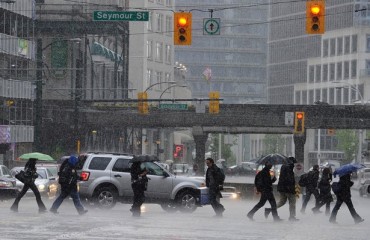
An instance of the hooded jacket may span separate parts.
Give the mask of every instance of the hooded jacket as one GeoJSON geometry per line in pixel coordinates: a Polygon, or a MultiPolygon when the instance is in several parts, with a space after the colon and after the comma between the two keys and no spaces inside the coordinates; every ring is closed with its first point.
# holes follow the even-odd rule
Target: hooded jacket
{"type": "Polygon", "coordinates": [[[280,172],[279,181],[277,186],[277,190],[280,192],[286,193],[295,194],[295,178],[293,170],[294,168],[294,163],[288,163],[290,164],[285,164],[281,167],[280,172]]]}

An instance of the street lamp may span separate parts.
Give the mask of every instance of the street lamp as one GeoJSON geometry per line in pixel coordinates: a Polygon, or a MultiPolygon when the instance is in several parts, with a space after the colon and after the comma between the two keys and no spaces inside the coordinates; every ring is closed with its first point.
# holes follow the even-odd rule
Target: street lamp
{"type": "Polygon", "coordinates": [[[145,89],[144,93],[148,91],[148,90],[154,86],[162,84],[167,83],[173,84],[177,82],[175,81],[164,81],[166,82],[161,82],[155,83],[146,88],[146,91],[145,89]]]}
{"type": "Polygon", "coordinates": [[[164,90],[163,91],[160,96],[159,99],[161,99],[164,93],[171,88],[176,87],[180,87],[184,88],[188,86],[186,85],[181,85],[173,84],[175,85],[171,85],[164,90]]]}
{"type": "MultiPolygon", "coordinates": [[[[347,82],[341,81],[333,81],[333,83],[343,84],[347,85],[345,86],[335,87],[338,88],[342,88],[346,87],[349,89],[353,90],[357,92],[359,96],[361,101],[361,105],[365,105],[365,102],[362,94],[358,87],[358,85],[354,85],[347,82]]],[[[362,145],[363,135],[363,131],[364,130],[360,129],[358,130],[359,142],[357,157],[357,162],[360,163],[362,162],[362,145]]]]}

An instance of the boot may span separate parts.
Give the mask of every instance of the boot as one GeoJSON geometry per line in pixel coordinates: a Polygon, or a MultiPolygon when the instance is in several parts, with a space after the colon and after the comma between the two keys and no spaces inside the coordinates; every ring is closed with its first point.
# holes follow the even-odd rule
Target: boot
{"type": "Polygon", "coordinates": [[[267,219],[269,215],[271,212],[271,208],[265,208],[265,210],[264,215],[266,219],[267,219]]]}

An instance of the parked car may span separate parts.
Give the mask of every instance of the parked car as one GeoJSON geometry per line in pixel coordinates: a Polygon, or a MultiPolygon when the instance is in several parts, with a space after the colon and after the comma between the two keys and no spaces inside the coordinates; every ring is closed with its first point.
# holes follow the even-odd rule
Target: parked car
{"type": "Polygon", "coordinates": [[[240,200],[241,198],[241,193],[237,191],[238,190],[234,187],[228,186],[223,186],[223,190],[221,192],[223,198],[226,199],[240,200]]]}
{"type": "MultiPolygon", "coordinates": [[[[85,160],[82,161],[81,168],[78,170],[82,179],[79,183],[80,196],[85,199],[101,208],[108,209],[114,207],[117,201],[132,203],[133,192],[131,187],[130,162],[134,156],[130,155],[105,153],[88,153],[85,160]]],[[[149,171],[148,176],[150,179],[145,194],[146,198],[145,203],[158,203],[165,211],[174,211],[179,210],[185,212],[191,212],[195,210],[199,203],[199,192],[197,189],[205,185],[204,181],[192,178],[174,175],[160,166],[155,159],[142,162],[141,167],[145,168],[149,171]]]]}
{"type": "Polygon", "coordinates": [[[187,175],[189,167],[189,164],[185,163],[180,163],[176,164],[173,164],[172,166],[172,170],[173,174],[180,175],[187,175]]]}
{"type": "Polygon", "coordinates": [[[364,196],[369,196],[370,194],[370,181],[369,179],[360,184],[359,190],[359,194],[361,197],[364,196]]]}
{"type": "MultiPolygon", "coordinates": [[[[41,195],[50,198],[54,198],[57,194],[59,190],[60,187],[57,181],[57,177],[53,175],[51,171],[48,168],[44,167],[37,167],[38,178],[35,180],[35,184],[37,187],[41,195]]],[[[11,171],[13,175],[14,175],[22,170],[24,170],[24,167],[14,167],[11,171]]],[[[16,180],[16,185],[19,190],[19,191],[23,188],[24,184],[18,180],[16,180]]],[[[26,194],[29,195],[33,195],[33,193],[31,189],[29,189],[26,194]]]]}
{"type": "Polygon", "coordinates": [[[12,175],[9,169],[4,165],[0,165],[0,200],[5,200],[15,198],[19,192],[17,187],[16,186],[16,180],[12,175]]]}
{"type": "Polygon", "coordinates": [[[243,162],[239,165],[234,165],[226,169],[226,174],[231,175],[253,175],[256,173],[256,169],[251,166],[251,165],[246,162],[243,162]]]}

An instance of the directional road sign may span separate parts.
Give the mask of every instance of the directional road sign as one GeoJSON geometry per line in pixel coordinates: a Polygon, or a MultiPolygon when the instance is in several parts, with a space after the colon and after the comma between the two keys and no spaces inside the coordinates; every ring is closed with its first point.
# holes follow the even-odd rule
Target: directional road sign
{"type": "Polygon", "coordinates": [[[188,105],[186,104],[171,104],[167,103],[169,104],[165,103],[167,104],[159,104],[159,108],[162,109],[180,110],[186,110],[188,109],[188,105]]]}
{"type": "Polygon", "coordinates": [[[93,20],[96,21],[148,21],[149,19],[149,12],[144,12],[146,11],[141,12],[137,11],[94,11],[93,14],[93,20]]]}
{"type": "Polygon", "coordinates": [[[220,18],[204,18],[203,21],[203,27],[204,25],[203,31],[203,35],[220,35],[220,18]]]}

